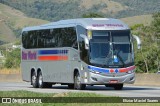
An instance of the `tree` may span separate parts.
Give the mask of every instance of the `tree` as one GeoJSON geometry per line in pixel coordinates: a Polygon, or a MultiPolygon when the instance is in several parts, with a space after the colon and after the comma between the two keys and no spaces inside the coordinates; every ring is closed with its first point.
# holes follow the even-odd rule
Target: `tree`
{"type": "Polygon", "coordinates": [[[152,72],[156,72],[158,71],[160,66],[159,67],[160,52],[160,48],[158,46],[158,39],[160,42],[160,39],[157,38],[160,38],[160,13],[157,13],[153,15],[153,19],[152,23],[148,26],[138,25],[134,25],[136,26],[131,27],[133,31],[134,35],[135,33],[140,36],[142,43],[142,47],[141,52],[136,52],[136,56],[135,61],[136,66],[138,66],[138,72],[146,72],[144,73],[152,72]]]}
{"type": "Polygon", "coordinates": [[[90,13],[88,14],[83,14],[83,16],[81,17],[86,18],[101,18],[105,17],[101,15],[96,13],[90,13]]]}
{"type": "Polygon", "coordinates": [[[155,35],[157,38],[160,38],[160,12],[158,13],[153,14],[153,18],[154,20],[152,22],[151,26],[153,30],[151,30],[155,35]]]}

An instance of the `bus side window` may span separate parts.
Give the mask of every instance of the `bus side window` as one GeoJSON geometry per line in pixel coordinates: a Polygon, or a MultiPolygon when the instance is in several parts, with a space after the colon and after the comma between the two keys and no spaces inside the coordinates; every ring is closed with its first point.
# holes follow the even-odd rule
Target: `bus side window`
{"type": "Polygon", "coordinates": [[[56,46],[55,42],[56,44],[55,39],[54,29],[50,29],[50,31],[48,39],[48,47],[55,47],[56,46]]]}
{"type": "Polygon", "coordinates": [[[27,49],[27,43],[28,35],[28,31],[27,33],[26,31],[22,33],[22,46],[27,49]]]}

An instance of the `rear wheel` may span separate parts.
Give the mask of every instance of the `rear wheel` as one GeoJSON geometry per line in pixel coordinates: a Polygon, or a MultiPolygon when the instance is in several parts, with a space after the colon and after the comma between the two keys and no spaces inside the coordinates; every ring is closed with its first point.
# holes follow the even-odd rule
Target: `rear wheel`
{"type": "Polygon", "coordinates": [[[74,89],[83,90],[85,89],[86,85],[85,84],[81,84],[80,74],[77,72],[74,79],[74,89]]]}
{"type": "Polygon", "coordinates": [[[38,82],[35,70],[31,75],[31,83],[34,88],[37,88],[38,86],[38,82]]]}
{"type": "Polygon", "coordinates": [[[41,70],[38,74],[38,87],[41,88],[51,88],[52,86],[52,84],[45,82],[43,82],[43,78],[41,70]]]}

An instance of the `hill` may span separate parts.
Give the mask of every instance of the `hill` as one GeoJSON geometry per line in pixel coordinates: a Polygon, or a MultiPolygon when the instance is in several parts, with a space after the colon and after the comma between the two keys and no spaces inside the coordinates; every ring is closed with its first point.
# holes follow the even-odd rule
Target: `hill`
{"type": "MultiPolygon", "coordinates": [[[[0,3],[0,44],[2,44],[6,42],[11,42],[15,41],[16,38],[19,37],[21,30],[23,27],[28,26],[40,25],[41,24],[48,23],[49,21],[42,20],[44,18],[45,19],[52,20],[57,19],[55,20],[59,20],[62,19],[58,16],[63,15],[62,20],[63,19],[65,19],[70,17],[70,15],[67,16],[67,12],[64,16],[63,13],[65,13],[58,10],[57,9],[56,17],[52,17],[52,19],[50,15],[44,15],[48,11],[39,11],[45,7],[46,6],[42,7],[41,6],[42,1],[43,1],[45,5],[47,3],[53,4],[51,3],[62,5],[61,7],[65,7],[65,3],[69,4],[67,5],[69,6],[65,9],[69,9],[71,11],[74,6],[74,5],[70,7],[70,4],[67,3],[70,2],[76,6],[79,5],[75,3],[80,3],[78,9],[79,7],[82,12],[84,10],[82,9],[87,9],[91,11],[92,11],[93,7],[95,7],[99,5],[103,7],[103,8],[100,9],[101,11],[103,13],[111,11],[115,14],[121,11],[123,11],[129,8],[128,6],[124,6],[124,4],[110,0],[98,0],[100,1],[94,0],[81,0],[81,2],[79,2],[76,0],[67,0],[46,0],[41,0],[41,2],[37,0],[31,1],[22,0],[19,2],[19,0],[12,0],[11,2],[12,4],[13,2],[12,7],[6,5],[3,5],[7,2],[0,3]],[[25,12],[29,12],[28,14],[30,14],[30,12],[32,8],[33,4],[37,4],[37,8],[39,7],[40,10],[33,9],[32,12],[31,11],[33,17],[36,15],[38,15],[35,17],[39,17],[42,18],[42,19],[33,18],[29,18],[30,15],[27,16],[25,12]],[[17,6],[18,4],[25,8],[24,9],[28,11],[21,12],[22,10],[20,9],[18,10],[14,8],[13,9],[14,5],[15,5],[17,9],[19,7],[17,6]],[[19,3],[16,5],[14,3],[15,3],[19,3]],[[22,4],[25,3],[27,4],[22,4]],[[42,17],[40,16],[43,16],[43,18],[42,17]]],[[[125,22],[130,26],[137,24],[143,24],[148,25],[152,20],[152,16],[150,15],[139,15],[141,16],[137,16],[121,18],[121,20],[125,22]]],[[[77,16],[72,16],[72,18],[76,18],[80,12],[70,12],[72,15],[77,14],[77,16]]],[[[0,1],[0,2],[3,1],[3,0],[0,1]]],[[[76,10],[77,9],[73,10],[76,11],[76,10]]],[[[99,14],[100,12],[100,11],[98,12],[99,14]]],[[[117,18],[119,17],[114,17],[117,18]]]]}
{"type": "Polygon", "coordinates": [[[144,24],[146,27],[146,25],[150,25],[150,24],[152,21],[153,20],[152,15],[141,15],[139,16],[135,16],[131,17],[121,18],[121,20],[128,24],[130,26],[132,26],[136,24],[144,24]]]}
{"type": "Polygon", "coordinates": [[[48,22],[49,21],[45,21],[40,19],[30,18],[25,15],[25,14],[20,11],[13,8],[0,3],[0,43],[8,42],[12,42],[15,41],[16,37],[19,36],[20,33],[22,28],[26,26],[30,26],[43,24],[48,22]]]}
{"type": "Polygon", "coordinates": [[[134,16],[143,15],[152,14],[156,12],[160,11],[160,5],[159,7],[160,1],[160,0],[114,0],[0,0],[1,3],[8,5],[21,11],[26,14],[26,15],[31,17],[38,18],[46,20],[53,21],[65,19],[75,18],[79,18],[83,16],[83,14],[91,13],[91,12],[100,14],[104,16],[105,17],[122,18],[134,16]]]}

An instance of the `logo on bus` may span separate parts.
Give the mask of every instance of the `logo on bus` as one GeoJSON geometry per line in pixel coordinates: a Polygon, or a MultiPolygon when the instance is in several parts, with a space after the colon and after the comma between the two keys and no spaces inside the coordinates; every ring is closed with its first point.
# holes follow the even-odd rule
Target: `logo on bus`
{"type": "Polygon", "coordinates": [[[26,52],[22,51],[22,60],[36,60],[37,58],[37,53],[35,51],[31,52],[33,51],[28,51],[26,52]]]}

